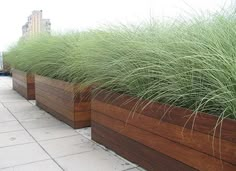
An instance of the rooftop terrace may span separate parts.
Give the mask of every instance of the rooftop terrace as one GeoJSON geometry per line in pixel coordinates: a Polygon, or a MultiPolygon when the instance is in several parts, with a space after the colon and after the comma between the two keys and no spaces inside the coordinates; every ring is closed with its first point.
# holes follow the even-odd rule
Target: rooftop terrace
{"type": "Polygon", "coordinates": [[[0,77],[0,171],[7,171],[59,171],[63,170],[70,171],[136,171],[144,170],[124,159],[113,152],[96,143],[91,140],[91,129],[89,128],[79,129],[75,130],[58,120],[36,106],[34,101],[27,101],[12,89],[12,77],[0,77]]]}

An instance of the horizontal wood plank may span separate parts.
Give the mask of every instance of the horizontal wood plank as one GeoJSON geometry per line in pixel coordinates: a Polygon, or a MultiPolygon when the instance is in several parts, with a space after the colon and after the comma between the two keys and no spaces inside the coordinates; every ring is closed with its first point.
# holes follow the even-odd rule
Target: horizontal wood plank
{"type": "Polygon", "coordinates": [[[37,82],[40,82],[46,84],[50,86],[52,86],[56,88],[63,89],[65,91],[74,92],[74,84],[70,83],[60,80],[50,78],[42,76],[36,75],[35,80],[36,78],[37,82]]]}
{"type": "Polygon", "coordinates": [[[58,119],[66,123],[71,126],[71,127],[76,129],[81,128],[82,128],[90,126],[90,120],[84,120],[86,121],[82,120],[76,121],[69,119],[67,118],[69,117],[66,117],[60,114],[56,111],[55,111],[51,108],[47,106],[46,106],[42,103],[38,101],[36,101],[36,105],[48,112],[54,116],[58,119]]]}
{"type": "Polygon", "coordinates": [[[70,111],[80,112],[89,111],[91,110],[91,102],[89,101],[84,102],[82,101],[77,101],[76,98],[78,97],[73,97],[73,95],[72,93],[70,99],[66,98],[67,99],[64,99],[62,93],[61,95],[53,93],[49,90],[44,87],[38,87],[38,84],[36,89],[38,96],[40,96],[47,99],[49,102],[50,104],[50,102],[64,107],[70,111]],[[50,97],[49,95],[50,93],[50,97]]]}
{"type": "Polygon", "coordinates": [[[121,134],[134,140],[166,155],[177,160],[186,164],[196,169],[203,170],[216,170],[214,171],[222,170],[233,171],[236,169],[236,166],[226,162],[218,160],[214,157],[208,155],[187,147],[183,145],[169,140],[147,131],[145,131],[136,127],[121,121],[112,118],[103,114],[96,112],[92,111],[92,121],[94,121],[121,134]],[[202,164],[206,162],[208,164],[202,164]]]}
{"type": "Polygon", "coordinates": [[[47,97],[43,96],[37,94],[37,88],[36,90],[36,101],[41,103],[55,111],[59,114],[64,115],[62,116],[66,117],[71,120],[74,120],[74,112],[73,108],[67,109],[69,108],[67,108],[63,105],[57,103],[53,103],[55,102],[49,100],[47,97]]]}
{"type": "Polygon", "coordinates": [[[56,87],[54,87],[51,85],[46,84],[41,82],[37,82],[39,81],[36,78],[36,83],[37,89],[43,90],[43,91],[47,90],[46,91],[51,93],[51,94],[64,99],[67,100],[72,100],[74,97],[74,93],[69,91],[63,90],[65,89],[60,89],[56,87]]]}
{"type": "Polygon", "coordinates": [[[190,171],[195,170],[195,169],[180,162],[163,154],[133,140],[107,128],[102,126],[96,122],[92,122],[92,139],[97,142],[103,145],[129,160],[137,164],[150,171],[161,171],[165,170],[178,171],[190,171]]]}
{"type": "MultiPolygon", "coordinates": [[[[36,103],[43,107],[44,109],[58,118],[59,118],[70,125],[74,128],[79,128],[83,127],[88,126],[90,125],[91,113],[91,105],[90,100],[88,101],[84,101],[84,103],[81,99],[82,95],[78,92],[73,89],[77,89],[77,85],[58,80],[48,78],[40,76],[36,76],[35,80],[36,84],[36,103]]],[[[86,92],[81,92],[84,93],[86,92]]]]}
{"type": "Polygon", "coordinates": [[[35,98],[35,90],[34,75],[24,72],[17,70],[13,70],[13,75],[12,73],[13,81],[13,89],[15,90],[24,97],[29,100],[34,100],[35,98]]]}
{"type": "Polygon", "coordinates": [[[70,100],[68,99],[64,99],[55,95],[54,93],[53,95],[51,91],[47,91],[46,89],[43,90],[37,87],[36,89],[37,95],[38,95],[45,98],[50,102],[48,103],[52,102],[50,103],[55,103],[64,107],[68,109],[70,109],[70,111],[74,111],[74,100],[72,96],[70,100]]]}
{"type": "Polygon", "coordinates": [[[171,124],[167,122],[161,121],[160,120],[137,113],[133,113],[130,111],[117,106],[96,100],[93,100],[92,105],[93,110],[113,118],[140,128],[168,139],[172,141],[177,142],[184,145],[199,151],[215,157],[226,161],[236,165],[236,143],[234,143],[214,137],[189,129],[181,127],[177,125],[171,124]]]}
{"type": "Polygon", "coordinates": [[[102,90],[95,94],[94,98],[100,101],[106,102],[107,103],[116,105],[131,111],[135,111],[138,113],[161,120],[165,122],[170,122],[168,123],[174,124],[203,133],[211,135],[236,143],[236,128],[236,121],[229,119],[224,119],[221,125],[216,128],[214,133],[215,124],[217,123],[218,117],[211,115],[203,113],[198,113],[195,118],[190,116],[192,115],[193,111],[184,108],[172,106],[155,102],[151,103],[147,101],[138,99],[130,96],[118,94],[116,93],[104,90],[102,90]]]}
{"type": "Polygon", "coordinates": [[[75,104],[74,108],[75,112],[79,111],[77,112],[91,111],[91,102],[90,101],[88,102],[75,102],[75,104]]]}
{"type": "Polygon", "coordinates": [[[21,86],[16,82],[13,81],[13,90],[14,90],[18,93],[25,98],[27,98],[27,89],[21,86]]]}
{"type": "Polygon", "coordinates": [[[75,112],[74,117],[75,121],[84,121],[89,120],[90,122],[91,118],[91,111],[85,111],[83,112],[75,112]]]}

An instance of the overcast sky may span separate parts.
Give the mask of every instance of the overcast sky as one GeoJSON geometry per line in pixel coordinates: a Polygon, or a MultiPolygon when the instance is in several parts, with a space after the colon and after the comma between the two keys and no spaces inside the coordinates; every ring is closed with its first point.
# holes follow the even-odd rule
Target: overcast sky
{"type": "Polygon", "coordinates": [[[173,18],[180,15],[185,15],[189,13],[196,13],[196,11],[207,11],[212,12],[220,9],[226,6],[232,5],[236,5],[235,0],[162,0],[2,0],[0,3],[0,51],[6,50],[8,46],[17,41],[22,33],[21,28],[26,22],[28,17],[33,10],[43,10],[43,18],[50,18],[52,25],[52,30],[58,32],[70,30],[83,30],[89,28],[95,28],[102,25],[117,23],[135,23],[150,19],[150,16],[156,18],[161,19],[169,17],[173,18]]]}

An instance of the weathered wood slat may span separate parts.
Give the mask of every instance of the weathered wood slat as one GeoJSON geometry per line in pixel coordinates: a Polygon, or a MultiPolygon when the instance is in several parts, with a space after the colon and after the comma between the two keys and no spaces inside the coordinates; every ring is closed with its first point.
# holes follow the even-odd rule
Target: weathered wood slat
{"type": "Polygon", "coordinates": [[[74,120],[74,112],[73,108],[71,109],[66,108],[65,106],[57,103],[52,103],[54,102],[48,99],[46,99],[48,98],[44,96],[44,97],[40,95],[37,94],[37,90],[36,92],[36,101],[41,103],[48,107],[48,108],[52,108],[55,112],[57,112],[66,117],[68,117],[68,119],[74,120]]]}
{"type": "Polygon", "coordinates": [[[83,102],[75,103],[74,110],[80,112],[90,111],[91,109],[91,102],[86,101],[88,102],[83,102]]]}
{"type": "Polygon", "coordinates": [[[194,132],[190,129],[185,128],[166,122],[141,114],[137,113],[133,113],[130,111],[117,106],[96,100],[93,100],[92,105],[93,110],[108,116],[126,123],[140,128],[141,129],[145,130],[163,137],[175,142],[179,143],[207,154],[226,161],[236,165],[236,145],[235,143],[224,140],[205,134],[195,131],[194,132]]]}
{"type": "Polygon", "coordinates": [[[55,104],[60,105],[68,109],[72,109],[76,112],[81,112],[91,110],[91,105],[90,101],[84,101],[86,102],[81,101],[77,101],[73,99],[72,98],[72,97],[64,99],[63,100],[63,96],[57,96],[53,93],[52,92],[49,97],[47,94],[49,93],[45,92],[45,90],[40,90],[42,89],[38,88],[36,90],[39,95],[44,98],[48,98],[46,99],[48,100],[50,104],[50,100],[51,101],[55,104]]]}
{"type": "Polygon", "coordinates": [[[38,87],[43,87],[41,86],[45,87],[50,90],[60,93],[70,96],[72,96],[70,95],[75,93],[72,91],[68,91],[68,89],[66,88],[63,89],[63,88],[54,87],[54,85],[50,85],[46,83],[40,82],[37,83],[38,87]]]}
{"type": "Polygon", "coordinates": [[[113,150],[120,155],[133,162],[140,164],[145,168],[150,171],[162,171],[166,170],[177,171],[190,171],[195,170],[195,169],[163,154],[135,141],[134,140],[124,136],[95,122],[92,122],[92,137],[95,141],[100,143],[113,150]]]}
{"type": "Polygon", "coordinates": [[[37,75],[37,81],[48,85],[51,86],[55,87],[56,88],[61,89],[65,91],[75,92],[74,91],[75,87],[79,87],[79,85],[78,84],[74,85],[76,84],[66,82],[61,80],[53,79],[48,77],[44,77],[39,75],[37,75]]]}
{"type": "Polygon", "coordinates": [[[48,92],[49,90],[51,93],[52,94],[59,97],[67,100],[71,100],[73,96],[74,100],[75,101],[79,102],[82,101],[90,101],[91,99],[90,90],[88,90],[86,89],[80,92],[77,91],[79,90],[72,91],[68,91],[68,89],[64,88],[65,89],[61,88],[62,89],[52,86],[54,85],[50,85],[42,82],[37,82],[37,86],[39,90],[42,86],[44,91],[46,88],[48,92]]]}
{"type": "Polygon", "coordinates": [[[35,98],[35,90],[34,75],[24,72],[17,70],[13,70],[12,74],[13,80],[13,89],[15,90],[24,97],[28,100],[34,100],[35,98]]]}
{"type": "Polygon", "coordinates": [[[67,108],[72,110],[70,111],[74,111],[74,101],[72,96],[70,100],[68,99],[64,99],[60,97],[59,97],[54,94],[50,92],[50,96],[48,96],[48,94],[47,89],[43,90],[39,89],[40,88],[36,88],[37,94],[41,96],[42,97],[46,98],[49,102],[50,104],[50,102],[53,103],[63,106],[63,108],[67,108]]]}
{"type": "Polygon", "coordinates": [[[91,95],[90,94],[87,89],[81,92],[81,93],[77,91],[78,85],[73,84],[58,80],[48,78],[40,76],[36,76],[36,103],[42,108],[52,114],[59,119],[60,119],[74,128],[79,128],[83,127],[88,126],[90,125],[91,113],[91,108],[90,97],[86,100],[82,100],[83,93],[87,93],[89,97],[91,95]]]}
{"type": "Polygon", "coordinates": [[[38,101],[36,101],[37,106],[38,106],[46,111],[50,113],[54,116],[60,120],[64,121],[66,123],[72,127],[75,128],[81,128],[85,127],[90,126],[90,120],[82,120],[76,121],[72,120],[67,117],[64,116],[60,114],[56,111],[55,111],[51,108],[46,106],[42,103],[41,103],[38,101]]]}
{"type": "Polygon", "coordinates": [[[27,89],[19,85],[17,82],[13,81],[13,90],[17,91],[20,95],[26,98],[27,98],[27,89]]]}
{"type": "Polygon", "coordinates": [[[121,95],[104,90],[97,94],[95,98],[100,101],[119,106],[130,111],[134,111],[141,114],[161,120],[164,122],[169,122],[169,123],[177,125],[203,133],[216,136],[228,141],[236,143],[236,125],[235,120],[228,119],[224,119],[221,126],[220,124],[216,129],[215,132],[213,130],[218,119],[218,117],[211,115],[203,113],[198,113],[194,119],[194,117],[190,117],[193,111],[184,108],[171,106],[169,105],[157,103],[150,103],[150,105],[148,101],[141,101],[136,98],[125,95],[121,95]]]}
{"type": "Polygon", "coordinates": [[[91,112],[89,111],[85,111],[83,112],[75,112],[75,116],[74,117],[75,121],[90,121],[91,119],[91,112]]]}
{"type": "Polygon", "coordinates": [[[92,121],[93,121],[116,132],[132,139],[150,148],[177,160],[196,169],[201,170],[212,170],[216,171],[221,170],[234,171],[236,168],[236,166],[226,162],[220,160],[216,158],[200,152],[194,149],[190,148],[186,146],[172,141],[152,133],[118,120],[92,110],[92,121]]]}
{"type": "Polygon", "coordinates": [[[24,80],[17,79],[13,77],[13,82],[17,84],[19,85],[17,86],[20,86],[26,89],[27,89],[27,83],[26,79],[24,80]]]}

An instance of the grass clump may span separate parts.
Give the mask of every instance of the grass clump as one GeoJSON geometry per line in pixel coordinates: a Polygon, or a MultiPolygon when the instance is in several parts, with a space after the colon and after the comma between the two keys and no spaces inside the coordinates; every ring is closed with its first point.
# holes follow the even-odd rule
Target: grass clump
{"type": "Polygon", "coordinates": [[[5,56],[7,61],[12,65],[12,67],[26,72],[30,72],[45,76],[57,79],[66,80],[68,79],[64,77],[63,73],[58,73],[63,66],[66,60],[74,41],[76,40],[76,35],[73,33],[69,33],[65,35],[51,35],[53,36],[47,34],[27,39],[22,39],[14,46],[9,49],[5,56]]]}
{"type": "Polygon", "coordinates": [[[14,47],[9,50],[7,55],[10,63],[15,67],[22,70],[39,74],[71,82],[80,83],[87,85],[95,84],[102,88],[107,88],[117,92],[128,94],[143,99],[147,99],[151,102],[161,102],[192,109],[196,111],[207,112],[218,116],[222,119],[226,117],[236,119],[236,13],[231,12],[220,12],[210,15],[205,15],[197,17],[184,21],[177,20],[172,22],[162,23],[157,22],[145,23],[134,26],[120,26],[94,30],[78,33],[71,33],[63,35],[43,36],[30,40],[25,41],[21,41],[14,47]]]}

